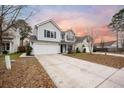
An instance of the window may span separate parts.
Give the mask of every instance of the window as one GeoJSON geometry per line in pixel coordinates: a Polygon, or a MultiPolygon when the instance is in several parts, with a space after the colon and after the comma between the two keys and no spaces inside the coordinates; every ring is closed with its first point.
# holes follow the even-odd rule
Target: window
{"type": "Polygon", "coordinates": [[[51,38],[50,37],[50,31],[47,30],[47,37],[51,38]]]}
{"type": "Polygon", "coordinates": [[[67,40],[72,41],[74,41],[74,36],[72,35],[67,34],[69,35],[66,36],[67,40]]]}
{"type": "Polygon", "coordinates": [[[86,39],[89,44],[90,41],[88,37],[87,36],[87,39],[86,39]]]}
{"type": "Polygon", "coordinates": [[[38,30],[38,26],[35,26],[35,29],[38,30]]]}
{"type": "Polygon", "coordinates": [[[56,32],[51,31],[44,29],[44,37],[52,38],[56,38],[56,32]]]}
{"type": "Polygon", "coordinates": [[[47,30],[44,30],[44,37],[48,36],[47,35],[47,30]]]}
{"type": "Polygon", "coordinates": [[[85,46],[86,45],[82,45],[83,49],[85,46]]]}
{"type": "Polygon", "coordinates": [[[62,39],[64,39],[64,35],[65,36],[62,32],[62,39]]]}
{"type": "Polygon", "coordinates": [[[51,32],[51,38],[53,38],[53,32],[51,32]]]}
{"type": "Polygon", "coordinates": [[[56,32],[54,32],[54,38],[56,38],[56,32]]]}

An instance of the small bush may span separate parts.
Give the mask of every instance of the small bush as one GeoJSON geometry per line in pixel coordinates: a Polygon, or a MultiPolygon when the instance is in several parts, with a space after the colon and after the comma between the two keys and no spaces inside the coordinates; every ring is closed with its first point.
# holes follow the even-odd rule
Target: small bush
{"type": "Polygon", "coordinates": [[[8,54],[8,51],[3,51],[3,54],[8,54]]]}
{"type": "Polygon", "coordinates": [[[80,52],[79,48],[76,48],[76,53],[80,53],[80,52]]]}
{"type": "Polygon", "coordinates": [[[26,47],[24,46],[19,46],[18,48],[18,52],[26,52],[26,47]]]}
{"type": "Polygon", "coordinates": [[[31,55],[32,49],[33,48],[29,45],[27,45],[26,50],[26,55],[31,55]]]}
{"type": "Polygon", "coordinates": [[[74,53],[70,50],[69,52],[68,50],[68,54],[71,54],[74,53]]]}

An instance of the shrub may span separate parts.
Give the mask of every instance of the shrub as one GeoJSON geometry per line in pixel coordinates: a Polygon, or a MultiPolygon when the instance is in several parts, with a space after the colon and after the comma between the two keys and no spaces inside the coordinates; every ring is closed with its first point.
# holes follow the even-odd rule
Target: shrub
{"type": "Polygon", "coordinates": [[[26,47],[24,46],[19,46],[18,48],[18,52],[26,52],[26,47]]]}
{"type": "Polygon", "coordinates": [[[8,51],[3,51],[3,54],[8,54],[8,51]]]}
{"type": "Polygon", "coordinates": [[[27,45],[26,50],[26,55],[31,55],[32,49],[33,48],[29,45],[27,45]]]}
{"type": "Polygon", "coordinates": [[[80,52],[79,48],[76,48],[76,53],[80,53],[80,52]]]}
{"type": "Polygon", "coordinates": [[[68,54],[72,54],[73,53],[71,49],[70,51],[69,49],[68,54]]]}

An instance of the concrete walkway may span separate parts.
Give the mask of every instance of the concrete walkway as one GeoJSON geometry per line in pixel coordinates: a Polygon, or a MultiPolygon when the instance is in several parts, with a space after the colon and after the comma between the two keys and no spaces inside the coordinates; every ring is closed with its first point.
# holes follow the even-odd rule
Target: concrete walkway
{"type": "Polygon", "coordinates": [[[78,59],[65,56],[57,54],[53,55],[36,55],[36,57],[43,66],[44,68],[47,72],[56,85],[57,87],[62,88],[72,88],[89,87],[87,88],[93,87],[91,88],[98,87],[124,87],[124,69],[121,70],[105,66],[93,63],[78,59]]]}
{"type": "MultiPolygon", "coordinates": [[[[124,57],[124,55],[122,54],[109,53],[106,54],[108,55],[121,57],[124,57]]],[[[105,52],[94,52],[94,54],[101,54],[105,55],[105,52]]]]}

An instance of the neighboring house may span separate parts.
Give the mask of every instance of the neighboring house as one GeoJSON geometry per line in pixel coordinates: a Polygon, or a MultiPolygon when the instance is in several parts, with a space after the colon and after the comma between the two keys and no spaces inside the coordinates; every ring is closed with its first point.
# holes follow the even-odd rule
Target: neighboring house
{"type": "Polygon", "coordinates": [[[93,41],[92,37],[91,37],[87,35],[83,37],[76,37],[75,48],[76,51],[85,52],[83,53],[87,52],[85,53],[93,52],[93,41]]]}
{"type": "Polygon", "coordinates": [[[96,43],[95,46],[97,48],[116,48],[116,41],[112,41],[108,42],[96,43]]]}
{"type": "Polygon", "coordinates": [[[45,21],[39,24],[35,25],[34,29],[33,34],[30,38],[30,42],[31,40],[30,45],[31,45],[33,49],[32,53],[35,54],[51,54],[62,53],[66,53],[74,49],[73,47],[75,40],[75,35],[72,30],[65,31],[65,32],[61,30],[57,24],[52,20],[47,20],[49,21],[45,21]]]}
{"type": "Polygon", "coordinates": [[[10,28],[10,29],[3,33],[2,38],[3,42],[2,51],[7,51],[8,53],[12,53],[17,52],[18,48],[18,47],[20,44],[20,35],[18,29],[12,28],[10,28]]]}
{"type": "MultiPolygon", "coordinates": [[[[108,52],[109,51],[115,51],[117,47],[117,42],[115,41],[108,41],[110,42],[97,43],[95,44],[95,48],[99,49],[97,50],[104,48],[106,48],[108,52]]],[[[122,45],[120,41],[118,43],[118,48],[122,48],[122,45]]]]}

